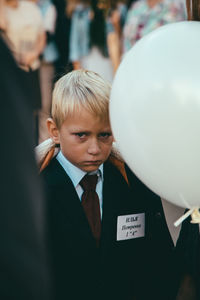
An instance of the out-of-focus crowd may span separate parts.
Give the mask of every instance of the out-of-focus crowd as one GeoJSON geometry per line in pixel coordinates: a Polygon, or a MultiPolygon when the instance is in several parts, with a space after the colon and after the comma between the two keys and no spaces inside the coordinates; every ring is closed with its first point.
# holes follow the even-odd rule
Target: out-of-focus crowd
{"type": "Polygon", "coordinates": [[[1,0],[0,5],[0,23],[1,35],[7,42],[19,66],[24,72],[24,76],[28,78],[30,93],[34,103],[30,103],[33,113],[35,128],[35,143],[37,144],[49,137],[46,128],[46,119],[50,116],[51,104],[51,93],[54,82],[63,74],[74,69],[83,68],[95,71],[112,83],[114,75],[120,63],[127,51],[131,49],[138,40],[151,31],[165,24],[179,21],[186,20],[186,14],[185,3],[181,0],[85,0],[1,0]]]}

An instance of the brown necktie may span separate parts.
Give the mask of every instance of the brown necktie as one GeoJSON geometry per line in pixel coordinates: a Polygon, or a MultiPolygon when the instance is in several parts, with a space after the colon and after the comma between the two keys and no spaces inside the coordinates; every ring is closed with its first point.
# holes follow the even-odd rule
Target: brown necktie
{"type": "Polygon", "coordinates": [[[98,177],[95,173],[95,175],[90,175],[86,174],[80,182],[80,184],[84,191],[81,198],[82,202],[82,205],[86,215],[94,237],[96,239],[97,245],[98,247],[100,238],[101,230],[101,218],[100,211],[99,198],[97,193],[96,192],[96,186],[98,177]]]}

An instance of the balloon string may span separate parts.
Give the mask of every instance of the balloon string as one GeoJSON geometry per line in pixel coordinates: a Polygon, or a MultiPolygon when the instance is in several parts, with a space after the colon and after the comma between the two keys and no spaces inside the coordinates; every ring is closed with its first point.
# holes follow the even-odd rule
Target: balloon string
{"type": "Polygon", "coordinates": [[[199,208],[195,207],[193,207],[177,220],[174,224],[175,227],[179,226],[185,219],[191,215],[192,221],[191,219],[191,223],[200,223],[200,215],[199,208]]]}

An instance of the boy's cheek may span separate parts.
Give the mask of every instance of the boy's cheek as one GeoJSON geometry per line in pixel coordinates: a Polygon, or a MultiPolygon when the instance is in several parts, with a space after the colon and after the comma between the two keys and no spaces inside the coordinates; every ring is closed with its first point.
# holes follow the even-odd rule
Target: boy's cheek
{"type": "Polygon", "coordinates": [[[108,156],[110,155],[112,148],[112,143],[108,146],[107,150],[108,156]]]}
{"type": "Polygon", "coordinates": [[[112,145],[114,141],[114,140],[113,136],[110,136],[109,138],[105,143],[109,145],[111,148],[112,146],[112,145]]]}

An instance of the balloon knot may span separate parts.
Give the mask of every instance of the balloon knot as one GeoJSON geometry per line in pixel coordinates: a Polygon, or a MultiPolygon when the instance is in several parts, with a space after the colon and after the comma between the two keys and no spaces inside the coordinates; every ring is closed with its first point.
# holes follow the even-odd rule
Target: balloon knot
{"type": "Polygon", "coordinates": [[[191,216],[191,221],[190,222],[195,224],[196,223],[200,223],[200,215],[199,208],[195,208],[192,213],[191,216]]]}

